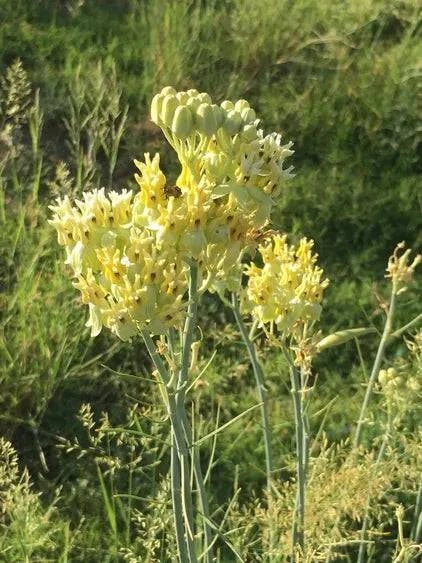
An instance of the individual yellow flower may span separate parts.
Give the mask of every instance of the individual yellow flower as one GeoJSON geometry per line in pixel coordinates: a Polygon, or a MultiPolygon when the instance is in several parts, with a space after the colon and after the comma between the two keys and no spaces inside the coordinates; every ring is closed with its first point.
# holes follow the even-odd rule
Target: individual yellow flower
{"type": "Polygon", "coordinates": [[[113,223],[112,212],[112,204],[105,194],[104,188],[83,193],[83,200],[76,200],[75,202],[82,214],[86,216],[91,223],[93,227],[97,227],[106,226],[113,223]]]}
{"type": "Polygon", "coordinates": [[[127,273],[130,262],[126,256],[121,257],[121,251],[113,245],[108,247],[103,247],[96,250],[97,258],[100,263],[102,272],[106,280],[112,283],[120,283],[126,273],[127,273]]]}
{"type": "Polygon", "coordinates": [[[94,305],[101,308],[107,306],[106,298],[108,294],[108,290],[102,285],[98,283],[91,268],[89,267],[85,276],[81,274],[78,277],[78,281],[72,283],[81,293],[81,299],[84,304],[92,303],[94,305]]]}
{"type": "Polygon", "coordinates": [[[135,164],[140,171],[141,175],[135,174],[135,178],[140,187],[141,193],[141,201],[145,207],[154,208],[165,202],[165,196],[164,187],[166,183],[166,178],[160,168],[160,156],[157,152],[151,161],[149,153],[144,154],[145,159],[145,163],[135,160],[135,164]]]}

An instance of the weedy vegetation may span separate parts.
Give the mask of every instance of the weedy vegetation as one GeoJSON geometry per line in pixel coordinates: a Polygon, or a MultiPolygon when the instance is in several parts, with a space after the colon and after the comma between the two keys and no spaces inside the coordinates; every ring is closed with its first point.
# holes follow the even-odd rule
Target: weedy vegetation
{"type": "Polygon", "coordinates": [[[422,350],[419,255],[421,240],[419,81],[422,50],[420,4],[414,0],[341,2],[271,0],[53,1],[0,0],[0,487],[0,561],[10,562],[313,562],[417,562],[422,552],[421,428],[422,350]]]}

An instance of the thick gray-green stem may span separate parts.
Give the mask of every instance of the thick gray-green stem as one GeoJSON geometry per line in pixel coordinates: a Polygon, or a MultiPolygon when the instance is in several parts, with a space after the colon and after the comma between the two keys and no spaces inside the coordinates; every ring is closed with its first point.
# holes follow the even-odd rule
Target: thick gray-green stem
{"type": "Polygon", "coordinates": [[[258,395],[261,405],[261,415],[263,436],[266,460],[266,475],[268,495],[271,491],[271,486],[273,467],[271,436],[271,432],[269,422],[268,407],[268,403],[263,371],[260,363],[258,359],[255,346],[249,335],[240,312],[238,300],[234,293],[232,296],[232,307],[237,324],[243,340],[248,352],[255,378],[258,395]]]}
{"type": "MultiPolygon", "coordinates": [[[[200,507],[203,517],[205,562],[211,563],[213,559],[212,549],[213,539],[211,529],[208,522],[210,518],[208,500],[205,488],[200,461],[200,456],[198,446],[192,445],[192,431],[186,414],[185,403],[185,398],[189,372],[191,347],[194,340],[194,332],[196,327],[197,321],[198,295],[197,290],[197,264],[191,264],[190,269],[189,298],[188,312],[183,332],[182,341],[182,355],[181,366],[179,371],[177,399],[180,403],[179,407],[181,414],[185,438],[192,455],[192,459],[195,479],[198,491],[200,507]]],[[[169,347],[174,358],[174,336],[172,330],[169,333],[169,347]]]]}
{"type": "Polygon", "coordinates": [[[212,550],[212,536],[211,529],[208,522],[210,517],[209,512],[208,500],[205,489],[201,467],[199,450],[197,446],[192,446],[192,434],[184,406],[191,356],[191,348],[194,341],[194,334],[197,324],[197,316],[199,296],[198,293],[198,269],[197,265],[194,261],[190,266],[189,299],[188,310],[182,337],[182,360],[179,375],[177,400],[184,404],[181,408],[182,421],[186,438],[188,445],[191,449],[194,473],[198,491],[200,506],[203,515],[204,537],[204,551],[206,552],[205,561],[211,563],[213,559],[212,550]]]}
{"type": "Polygon", "coordinates": [[[193,524],[192,492],[190,483],[189,460],[189,452],[186,441],[180,405],[177,404],[174,394],[169,390],[170,378],[163,361],[157,350],[148,330],[143,330],[141,333],[152,360],[160,376],[166,398],[166,405],[171,423],[172,437],[171,483],[177,546],[180,563],[197,563],[193,538],[194,522],[193,524]]]}
{"type": "Polygon", "coordinates": [[[210,518],[208,499],[206,492],[201,466],[200,459],[199,446],[193,445],[191,439],[192,431],[185,412],[184,421],[185,434],[190,437],[189,444],[192,450],[193,466],[194,474],[197,487],[200,507],[203,519],[204,535],[204,545],[205,561],[208,563],[212,563],[213,559],[212,545],[214,544],[211,528],[209,524],[210,518]]]}
{"type": "Polygon", "coordinates": [[[354,449],[360,445],[361,435],[368,405],[373,391],[374,385],[376,381],[381,367],[385,352],[392,329],[392,324],[394,315],[396,298],[396,285],[393,283],[389,307],[383,332],[368,383],[364,399],[361,408],[359,419],[357,425],[353,442],[354,449]]]}
{"type": "Polygon", "coordinates": [[[185,532],[183,518],[183,509],[181,479],[180,462],[178,454],[177,445],[174,431],[172,428],[171,459],[171,489],[174,521],[179,558],[181,562],[189,561],[187,547],[185,540],[185,532]]]}
{"type": "Polygon", "coordinates": [[[304,406],[303,393],[306,384],[304,372],[300,373],[295,365],[288,348],[283,341],[281,347],[289,366],[295,421],[296,448],[297,466],[297,489],[295,510],[292,527],[292,562],[297,561],[298,550],[300,553],[301,557],[305,558],[305,523],[306,501],[306,488],[307,478],[309,430],[307,417],[304,406]]]}

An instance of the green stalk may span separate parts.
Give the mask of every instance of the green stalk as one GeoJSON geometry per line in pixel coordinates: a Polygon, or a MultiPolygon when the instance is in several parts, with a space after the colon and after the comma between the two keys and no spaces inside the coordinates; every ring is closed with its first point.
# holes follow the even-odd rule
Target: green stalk
{"type": "Polygon", "coordinates": [[[296,440],[297,470],[298,492],[297,492],[295,512],[293,527],[292,552],[292,560],[296,561],[296,546],[300,547],[303,556],[305,552],[305,498],[307,457],[306,450],[306,427],[304,414],[301,381],[298,371],[290,359],[290,375],[293,401],[295,420],[296,440]]]}
{"type": "Polygon", "coordinates": [[[188,310],[182,337],[182,355],[181,366],[179,371],[178,386],[176,397],[177,406],[179,410],[188,447],[192,449],[193,468],[198,491],[200,507],[203,515],[204,537],[204,551],[206,554],[206,562],[211,563],[213,559],[211,547],[213,538],[209,522],[210,518],[208,500],[205,489],[201,467],[198,446],[192,446],[192,434],[185,407],[186,390],[188,383],[189,370],[191,354],[191,347],[194,340],[194,333],[197,323],[197,313],[199,297],[197,289],[198,283],[198,270],[197,263],[190,263],[189,298],[188,310]]]}
{"type": "MultiPolygon", "coordinates": [[[[196,484],[197,485],[200,508],[203,516],[204,536],[204,552],[206,553],[205,560],[208,563],[212,563],[213,559],[212,549],[213,539],[210,524],[209,526],[210,516],[208,500],[205,488],[204,480],[201,467],[200,460],[199,446],[193,445],[190,440],[190,447],[192,448],[193,466],[196,484]]],[[[190,437],[192,436],[191,428],[185,413],[184,422],[185,434],[190,437]]]]}
{"type": "Polygon", "coordinates": [[[181,563],[189,560],[188,555],[187,546],[185,540],[183,519],[179,516],[183,515],[181,480],[180,465],[174,429],[172,429],[171,458],[171,489],[174,521],[179,558],[181,563]]]}
{"type": "Polygon", "coordinates": [[[414,515],[414,523],[412,527],[411,539],[417,543],[420,539],[422,528],[422,483],[421,483],[418,491],[415,508],[414,515]]]}
{"type": "Polygon", "coordinates": [[[191,263],[190,268],[189,291],[189,301],[187,314],[182,337],[182,355],[181,366],[179,372],[178,385],[176,395],[176,402],[179,409],[183,409],[185,400],[191,353],[191,347],[194,340],[194,333],[196,326],[197,318],[198,296],[197,292],[198,274],[198,269],[196,263],[191,263]]]}
{"type": "Polygon", "coordinates": [[[422,313],[420,314],[419,314],[413,319],[405,325],[399,329],[397,329],[394,333],[390,334],[390,338],[389,339],[390,341],[394,339],[398,338],[404,333],[412,328],[422,321],[422,313]]]}
{"type": "Polygon", "coordinates": [[[273,469],[273,465],[271,441],[271,433],[269,420],[267,395],[262,367],[257,357],[256,348],[247,331],[240,312],[238,301],[234,293],[232,296],[232,307],[236,321],[245,345],[247,349],[255,377],[257,390],[261,407],[261,413],[263,437],[265,450],[266,462],[266,473],[268,494],[270,495],[273,469]]]}
{"type": "Polygon", "coordinates": [[[357,448],[360,444],[361,435],[367,409],[373,390],[374,385],[378,376],[384,356],[385,351],[392,329],[392,323],[395,309],[396,297],[396,286],[393,282],[393,284],[389,307],[383,332],[377,352],[362,405],[353,442],[353,448],[357,448]]]}
{"type": "MultiPolygon", "coordinates": [[[[376,470],[384,455],[391,433],[392,427],[393,427],[392,420],[391,406],[389,403],[388,408],[388,412],[387,425],[384,437],[376,460],[374,469],[376,470]]],[[[365,559],[366,543],[366,534],[369,521],[369,501],[366,509],[364,519],[362,525],[360,536],[361,536],[361,541],[359,547],[358,558],[357,563],[364,563],[365,559]]]]}
{"type": "MultiPolygon", "coordinates": [[[[178,547],[180,562],[189,561],[187,549],[184,537],[184,528],[183,521],[180,517],[183,513],[181,478],[180,459],[179,459],[175,429],[172,426],[171,435],[172,440],[171,445],[171,489],[174,521],[176,536],[176,540],[178,547]]],[[[169,335],[169,350],[172,357],[173,357],[173,346],[171,337],[169,335]]]]}
{"type": "Polygon", "coordinates": [[[172,456],[176,456],[173,450],[177,450],[177,463],[173,463],[174,457],[172,457],[172,496],[175,502],[173,505],[179,558],[180,563],[197,563],[193,539],[193,520],[192,497],[189,475],[189,453],[184,434],[183,424],[180,415],[180,406],[178,407],[175,397],[169,390],[170,378],[163,361],[157,351],[154,343],[148,331],[144,329],[141,333],[151,358],[160,375],[165,388],[167,401],[166,405],[171,423],[172,429],[172,456]]]}

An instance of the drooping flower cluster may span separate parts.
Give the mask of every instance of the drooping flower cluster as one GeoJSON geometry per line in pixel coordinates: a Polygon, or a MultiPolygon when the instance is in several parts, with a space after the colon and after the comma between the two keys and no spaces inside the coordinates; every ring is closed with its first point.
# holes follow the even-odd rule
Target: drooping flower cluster
{"type": "Polygon", "coordinates": [[[264,136],[254,111],[244,99],[234,103],[226,101],[219,106],[213,103],[208,95],[192,90],[178,93],[169,86],[153,98],[151,109],[152,120],[159,125],[177,153],[181,166],[181,171],[175,185],[169,185],[160,167],[159,155],[146,154],[144,162],[134,161],[140,173],[134,176],[141,190],[136,193],[129,191],[105,193],[103,189],[84,193],[83,200],[72,203],[68,198],[60,199],[51,208],[54,214],[51,222],[57,230],[59,243],[66,247],[67,260],[76,279],[74,285],[80,290],[83,302],[89,304],[90,314],[88,324],[95,336],[105,325],[123,339],[131,338],[140,328],[147,327],[153,333],[161,333],[171,326],[178,326],[184,313],[188,263],[195,260],[199,270],[200,291],[234,289],[240,276],[242,253],[256,245],[256,239],[269,220],[274,196],[278,194],[290,173],[290,168],[284,169],[283,162],[292,152],[289,144],[282,146],[278,134],[264,136]]]}
{"type": "Polygon", "coordinates": [[[323,279],[323,270],[316,265],[317,255],[312,253],[313,241],[302,238],[297,247],[288,244],[286,235],[275,235],[267,242],[259,246],[259,250],[263,263],[262,267],[255,264],[247,266],[248,283],[243,305],[246,312],[251,312],[262,326],[268,323],[274,323],[278,330],[286,336],[294,334],[306,323],[311,323],[319,319],[324,288],[328,286],[328,279],[323,279]]]}

